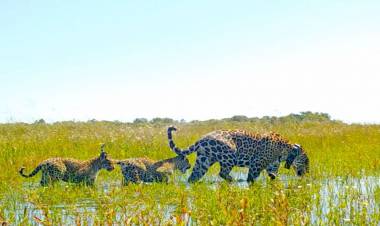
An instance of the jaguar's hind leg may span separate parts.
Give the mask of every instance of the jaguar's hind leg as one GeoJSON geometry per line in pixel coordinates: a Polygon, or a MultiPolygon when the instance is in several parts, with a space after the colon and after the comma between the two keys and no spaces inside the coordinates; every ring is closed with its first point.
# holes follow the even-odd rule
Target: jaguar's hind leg
{"type": "Polygon", "coordinates": [[[40,181],[40,185],[43,186],[48,186],[50,183],[51,182],[50,177],[48,172],[43,170],[42,172],[42,176],[40,181]]]}
{"type": "Polygon", "coordinates": [[[62,171],[56,168],[53,168],[50,172],[51,183],[52,182],[57,182],[63,179],[64,175],[63,175],[62,171]]]}
{"type": "Polygon", "coordinates": [[[188,180],[189,183],[193,183],[198,181],[204,176],[208,169],[212,164],[209,158],[201,154],[198,154],[196,162],[191,174],[188,180]]]}
{"type": "Polygon", "coordinates": [[[53,184],[60,181],[61,180],[63,180],[64,176],[63,171],[65,171],[66,170],[64,166],[54,165],[49,164],[46,168],[46,172],[48,173],[48,179],[50,184],[53,184]]]}

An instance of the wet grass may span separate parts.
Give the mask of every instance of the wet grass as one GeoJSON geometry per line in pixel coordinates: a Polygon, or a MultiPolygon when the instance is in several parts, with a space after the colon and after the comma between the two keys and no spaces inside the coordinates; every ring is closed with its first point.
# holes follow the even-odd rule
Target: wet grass
{"type": "MultiPolygon", "coordinates": [[[[263,173],[253,186],[242,182],[227,184],[217,176],[219,165],[214,165],[200,183],[190,185],[185,182],[188,175],[174,174],[169,184],[138,184],[125,187],[121,185],[121,174],[118,168],[112,172],[100,171],[95,187],[86,187],[63,183],[47,188],[38,187],[39,175],[28,180],[18,175],[18,168],[24,165],[29,173],[42,159],[57,156],[85,159],[98,155],[100,143],[106,142],[106,150],[112,158],[118,159],[145,156],[155,159],[159,159],[175,156],[167,147],[166,124],[144,124],[138,125],[106,122],[39,124],[0,124],[0,170],[0,219],[15,225],[65,225],[69,224],[88,225],[121,225],[134,224],[163,225],[167,224],[220,225],[248,225],[252,224],[267,225],[305,225],[309,224],[322,225],[380,225],[380,125],[348,125],[337,122],[243,122],[210,121],[212,122],[177,124],[180,129],[174,136],[179,147],[186,147],[195,141],[202,135],[215,129],[230,129],[237,128],[260,132],[275,131],[295,142],[304,146],[311,160],[311,173],[303,178],[296,178],[293,171],[280,168],[281,177],[271,182],[263,173]]],[[[234,177],[246,178],[246,169],[235,168],[234,177]]],[[[195,154],[189,157],[194,162],[195,154]]]]}

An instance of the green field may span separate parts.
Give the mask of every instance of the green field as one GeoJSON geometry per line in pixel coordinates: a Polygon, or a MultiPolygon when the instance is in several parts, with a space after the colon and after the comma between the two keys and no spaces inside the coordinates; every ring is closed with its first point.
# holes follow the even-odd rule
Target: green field
{"type": "MultiPolygon", "coordinates": [[[[100,143],[106,143],[106,149],[110,157],[116,159],[145,156],[155,159],[169,158],[176,155],[168,148],[166,133],[167,124],[161,122],[145,123],[92,122],[82,123],[76,122],[21,124],[0,124],[0,198],[0,218],[13,225],[134,225],[164,225],[168,224],[187,225],[330,225],[380,225],[380,125],[351,125],[329,120],[285,120],[266,118],[251,120],[213,120],[204,122],[174,123],[180,130],[173,137],[179,147],[187,147],[206,133],[216,129],[244,129],[254,132],[276,131],[294,143],[299,143],[304,147],[310,158],[310,173],[302,178],[297,178],[293,170],[280,169],[280,177],[272,182],[263,172],[255,183],[250,185],[243,182],[226,183],[217,176],[219,165],[214,165],[200,183],[189,184],[185,181],[191,170],[185,175],[176,174],[171,177],[169,184],[141,184],[122,186],[120,170],[117,166],[113,172],[101,171],[94,187],[85,187],[61,182],[53,187],[39,188],[40,173],[30,180],[19,176],[18,169],[24,165],[28,173],[42,160],[55,156],[70,157],[84,160],[98,155],[100,143]]],[[[246,178],[247,169],[234,168],[233,177],[246,178]]],[[[193,165],[195,158],[194,153],[189,158],[193,165]]]]}

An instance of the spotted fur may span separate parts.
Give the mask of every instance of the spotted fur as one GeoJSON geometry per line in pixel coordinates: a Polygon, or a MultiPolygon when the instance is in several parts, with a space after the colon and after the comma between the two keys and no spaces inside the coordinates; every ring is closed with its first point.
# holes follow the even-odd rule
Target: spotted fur
{"type": "Polygon", "coordinates": [[[209,133],[204,136],[194,144],[184,150],[179,149],[175,144],[172,137],[172,132],[177,129],[172,126],[168,128],[168,138],[170,147],[176,154],[188,155],[197,151],[197,157],[195,165],[191,174],[188,180],[190,182],[196,182],[201,178],[214,163],[219,162],[221,168],[219,174],[222,178],[228,181],[232,181],[232,177],[229,174],[234,166],[249,168],[248,176],[247,180],[252,183],[259,175],[262,170],[266,168],[271,178],[275,178],[280,161],[286,161],[285,167],[290,168],[295,158],[304,152],[301,146],[291,144],[286,140],[282,138],[279,134],[273,133],[261,135],[259,134],[254,134],[239,130],[220,130],[209,133]]]}
{"type": "Polygon", "coordinates": [[[99,170],[104,169],[111,171],[114,169],[112,161],[107,158],[107,154],[104,150],[104,143],[101,147],[101,152],[99,156],[89,160],[83,161],[75,159],[67,158],[53,158],[47,159],[42,162],[28,175],[24,174],[24,167],[20,168],[19,172],[22,176],[27,178],[35,176],[39,171],[42,171],[42,176],[40,182],[41,186],[46,186],[53,183],[61,180],[66,182],[79,183],[83,183],[87,185],[93,185],[99,170]]]}
{"type": "Polygon", "coordinates": [[[141,182],[168,182],[168,175],[172,174],[175,170],[179,170],[183,173],[185,173],[187,169],[192,168],[188,160],[185,156],[181,155],[177,155],[176,157],[162,160],[160,161],[155,161],[151,159],[147,158],[132,158],[124,160],[119,161],[115,162],[121,166],[123,178],[123,184],[127,185],[130,182],[134,183],[141,182]]]}

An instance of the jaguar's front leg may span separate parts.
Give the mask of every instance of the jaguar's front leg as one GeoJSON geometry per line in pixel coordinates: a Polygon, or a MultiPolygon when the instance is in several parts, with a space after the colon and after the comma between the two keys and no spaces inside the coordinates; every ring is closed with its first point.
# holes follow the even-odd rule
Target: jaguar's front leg
{"type": "Polygon", "coordinates": [[[259,176],[261,171],[262,171],[262,167],[258,160],[253,160],[251,164],[250,165],[248,175],[247,181],[250,182],[254,182],[255,179],[259,176]]]}
{"type": "Polygon", "coordinates": [[[277,177],[279,167],[280,163],[279,161],[276,161],[268,165],[268,167],[266,169],[267,172],[269,177],[273,180],[277,177]]]}

